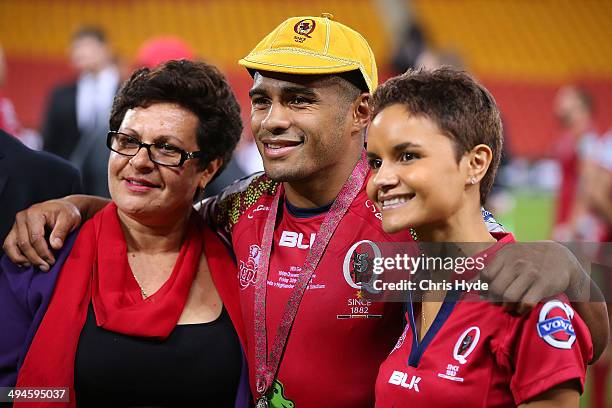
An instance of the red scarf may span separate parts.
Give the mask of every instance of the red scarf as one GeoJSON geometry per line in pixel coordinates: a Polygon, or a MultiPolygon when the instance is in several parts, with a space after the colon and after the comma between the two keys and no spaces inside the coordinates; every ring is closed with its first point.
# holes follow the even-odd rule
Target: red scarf
{"type": "Polygon", "coordinates": [[[76,406],[74,387],[74,364],[80,333],[85,323],[89,303],[93,303],[97,325],[111,331],[138,337],[166,338],[176,326],[185,304],[200,261],[202,250],[202,233],[198,219],[194,216],[190,221],[187,234],[170,277],[155,294],[143,300],[140,288],[132,274],[127,257],[127,246],[119,220],[116,205],[112,202],[83,226],[67,259],[60,272],[50,304],[29,349],[18,375],[17,387],[70,387],[70,403],[16,403],[15,406],[47,407],[76,406]]]}

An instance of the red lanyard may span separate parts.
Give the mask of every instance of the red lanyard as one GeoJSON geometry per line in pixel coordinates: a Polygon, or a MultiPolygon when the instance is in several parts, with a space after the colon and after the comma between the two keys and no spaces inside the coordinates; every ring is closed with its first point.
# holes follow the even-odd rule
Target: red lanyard
{"type": "Polygon", "coordinates": [[[264,229],[262,244],[262,257],[255,289],[254,321],[255,335],[256,387],[261,399],[265,399],[265,395],[270,388],[277,374],[286,343],[294,321],[302,298],[314,272],[336,228],[361,189],[366,179],[369,169],[364,152],[327,214],[311,247],[301,272],[287,302],[278,327],[269,356],[267,354],[266,303],[266,293],[269,264],[275,226],[280,198],[283,193],[282,184],[278,189],[271,205],[264,229]]]}

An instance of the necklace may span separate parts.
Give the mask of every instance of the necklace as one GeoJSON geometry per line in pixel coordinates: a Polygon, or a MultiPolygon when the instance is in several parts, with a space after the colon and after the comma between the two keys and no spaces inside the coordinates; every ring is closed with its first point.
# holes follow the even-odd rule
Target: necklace
{"type": "MultiPolygon", "coordinates": [[[[425,307],[423,302],[422,301],[421,307],[422,311],[421,315],[422,319],[421,330],[422,333],[425,333],[426,329],[426,322],[425,307]]],[[[423,335],[422,337],[424,337],[423,335]]]]}
{"type": "Polygon", "coordinates": [[[144,290],[138,279],[134,273],[135,272],[131,271],[134,278],[134,279],[139,287],[141,292],[141,295],[143,299],[146,299],[148,296],[144,290]]]}

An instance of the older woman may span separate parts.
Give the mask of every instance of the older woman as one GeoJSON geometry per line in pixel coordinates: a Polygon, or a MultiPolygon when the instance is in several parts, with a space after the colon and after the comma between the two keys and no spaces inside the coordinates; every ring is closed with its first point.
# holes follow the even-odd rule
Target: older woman
{"type": "Polygon", "coordinates": [[[230,305],[226,310],[222,301],[234,294],[226,279],[214,279],[220,274],[235,273],[229,254],[217,238],[193,213],[192,201],[231,156],[242,130],[238,104],[222,74],[211,65],[184,61],[170,61],[154,70],[144,69],[135,72],[121,89],[114,103],[107,142],[111,153],[108,166],[109,188],[113,201],[72,236],[50,273],[41,274],[37,269],[17,273],[14,266],[4,258],[0,272],[0,328],[6,335],[0,343],[0,385],[16,385],[20,387],[69,387],[70,405],[141,406],[233,406],[247,403],[248,398],[240,393],[244,369],[239,338],[232,324],[241,327],[239,312],[230,305]]]}

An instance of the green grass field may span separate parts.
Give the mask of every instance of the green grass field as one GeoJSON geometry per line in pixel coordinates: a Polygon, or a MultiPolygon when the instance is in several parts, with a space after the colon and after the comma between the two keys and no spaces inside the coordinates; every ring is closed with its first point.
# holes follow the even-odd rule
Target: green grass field
{"type": "Polygon", "coordinates": [[[503,224],[506,229],[513,232],[518,241],[532,241],[545,239],[549,239],[555,212],[554,196],[548,193],[544,193],[527,190],[520,190],[512,193],[515,203],[514,208],[505,214],[494,214],[498,221],[503,224]]]}

